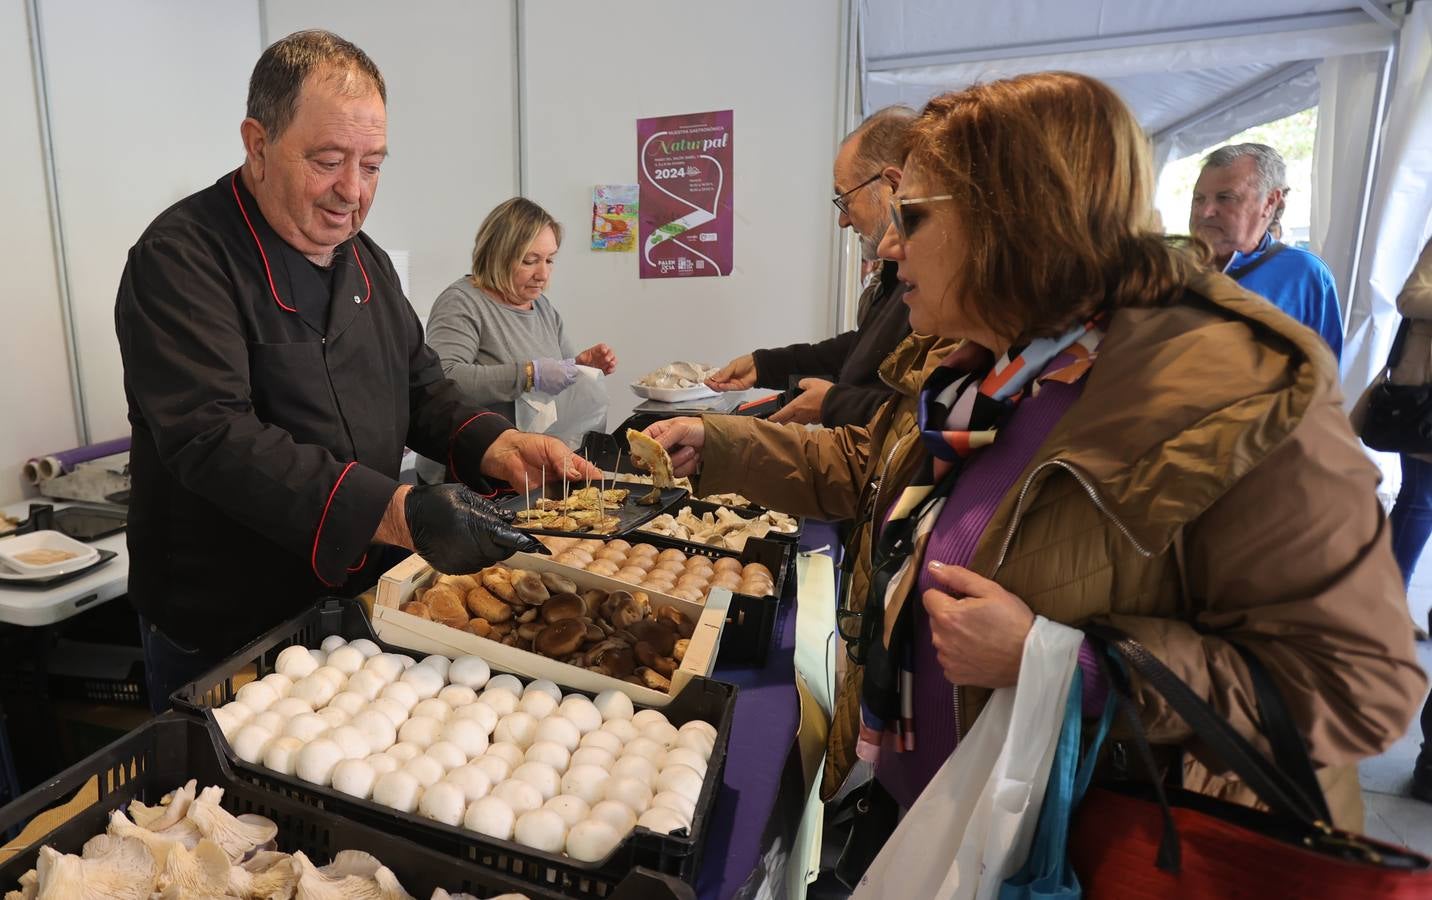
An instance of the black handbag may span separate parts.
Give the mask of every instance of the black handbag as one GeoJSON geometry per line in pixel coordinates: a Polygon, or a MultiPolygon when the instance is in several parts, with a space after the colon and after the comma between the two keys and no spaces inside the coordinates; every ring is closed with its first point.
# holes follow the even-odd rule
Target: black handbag
{"type": "Polygon", "coordinates": [[[1410,328],[1409,320],[1404,318],[1398,330],[1383,373],[1369,391],[1365,416],[1360,435],[1366,446],[1378,451],[1418,454],[1432,454],[1432,384],[1414,385],[1398,385],[1390,383],[1389,374],[1400,360],[1410,328]]]}

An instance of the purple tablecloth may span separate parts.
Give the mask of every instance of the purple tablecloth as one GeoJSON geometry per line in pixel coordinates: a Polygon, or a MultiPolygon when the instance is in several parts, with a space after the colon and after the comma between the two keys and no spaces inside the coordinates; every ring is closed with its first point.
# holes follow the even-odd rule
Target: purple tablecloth
{"type": "MultiPolygon", "coordinates": [[[[697,895],[704,900],[725,900],[733,895],[755,868],[762,852],[761,840],[776,803],[782,772],[796,735],[799,713],[794,666],[796,607],[793,591],[791,600],[781,604],[775,624],[777,634],[764,669],[717,665],[713,678],[740,686],[723,784],[706,842],[701,869],[696,883],[697,895]]],[[[801,544],[801,550],[837,545],[833,526],[807,520],[801,544]]]]}

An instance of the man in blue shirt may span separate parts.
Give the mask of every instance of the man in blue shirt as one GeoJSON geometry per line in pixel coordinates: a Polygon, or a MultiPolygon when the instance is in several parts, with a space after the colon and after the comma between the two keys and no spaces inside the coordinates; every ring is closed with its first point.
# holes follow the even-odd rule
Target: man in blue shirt
{"type": "Polygon", "coordinates": [[[1287,188],[1284,162],[1276,150],[1264,144],[1248,143],[1221,147],[1206,157],[1193,193],[1189,229],[1212,247],[1216,264],[1244,287],[1270,300],[1286,313],[1319,333],[1339,358],[1342,346],[1341,312],[1332,275],[1325,263],[1312,253],[1277,242],[1269,232],[1281,208],[1287,188]]]}

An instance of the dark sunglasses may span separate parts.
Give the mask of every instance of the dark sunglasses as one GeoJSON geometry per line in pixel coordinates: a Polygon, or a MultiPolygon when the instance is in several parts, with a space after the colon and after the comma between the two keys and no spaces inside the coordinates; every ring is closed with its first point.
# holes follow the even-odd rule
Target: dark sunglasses
{"type": "Polygon", "coordinates": [[[881,179],[883,174],[878,172],[860,184],[849,190],[841,193],[832,198],[832,202],[842,214],[849,216],[849,199],[857,192],[881,179]]]}
{"type": "Polygon", "coordinates": [[[892,196],[890,203],[890,216],[891,222],[901,243],[908,241],[908,233],[903,215],[903,207],[907,206],[954,199],[953,195],[946,194],[915,198],[900,198],[892,196]]]}

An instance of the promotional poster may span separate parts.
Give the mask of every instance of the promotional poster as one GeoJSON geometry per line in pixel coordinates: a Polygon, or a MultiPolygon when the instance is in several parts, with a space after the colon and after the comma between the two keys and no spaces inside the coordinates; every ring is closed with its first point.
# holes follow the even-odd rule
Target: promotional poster
{"type": "Polygon", "coordinates": [[[733,255],[732,161],[733,157],[732,110],[640,119],[637,123],[638,150],[640,278],[720,276],[731,274],[733,255]]]}

